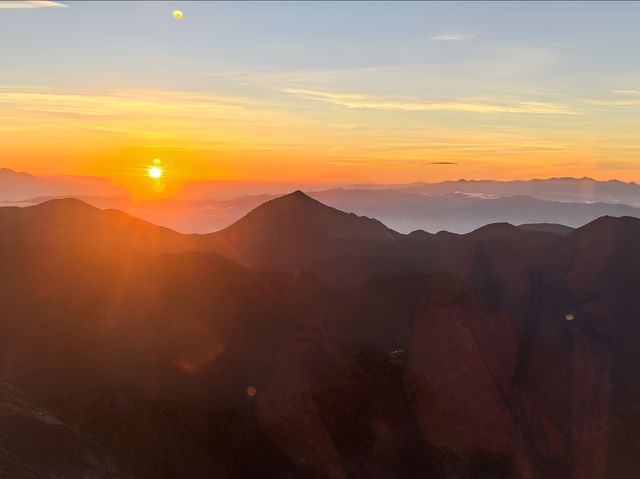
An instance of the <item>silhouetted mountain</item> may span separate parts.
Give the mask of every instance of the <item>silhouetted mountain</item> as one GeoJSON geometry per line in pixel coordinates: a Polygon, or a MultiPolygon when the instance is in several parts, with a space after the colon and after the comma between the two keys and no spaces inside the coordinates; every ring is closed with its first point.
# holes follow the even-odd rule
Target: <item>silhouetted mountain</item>
{"type": "Polygon", "coordinates": [[[622,203],[636,206],[640,206],[640,185],[632,182],[626,183],[618,180],[600,181],[586,178],[556,178],[508,181],[485,180],[469,180],[447,181],[439,183],[418,183],[404,186],[394,185],[393,189],[410,192],[427,193],[433,195],[441,195],[455,193],[463,193],[475,195],[485,195],[489,197],[516,196],[522,195],[552,201],[575,202],[593,202],[622,203]]]}
{"type": "Polygon", "coordinates": [[[271,240],[275,236],[285,237],[289,235],[314,234],[335,238],[346,239],[359,239],[389,241],[393,241],[397,234],[383,225],[379,221],[361,217],[328,207],[300,191],[296,191],[290,194],[269,201],[252,211],[239,221],[225,230],[226,234],[240,237],[248,232],[260,234],[263,240],[271,240]]]}
{"type": "Polygon", "coordinates": [[[5,168],[0,168],[0,202],[25,200],[42,196],[64,196],[82,195],[113,196],[125,194],[123,190],[110,184],[106,179],[93,177],[39,177],[5,168]]]}
{"type": "Polygon", "coordinates": [[[309,269],[331,274],[334,262],[344,262],[336,269],[359,268],[361,264],[367,263],[367,267],[375,269],[392,258],[398,258],[398,242],[402,236],[376,220],[341,211],[324,205],[301,192],[297,191],[288,195],[266,202],[226,229],[208,236],[213,243],[215,251],[240,263],[257,269],[278,270],[309,269]]]}
{"type": "MultiPolygon", "coordinates": [[[[640,217],[640,209],[621,203],[619,198],[608,203],[589,201],[583,197],[560,201],[529,196],[475,193],[453,190],[448,183],[441,183],[448,187],[433,193],[426,193],[378,189],[333,189],[307,192],[308,196],[337,209],[378,220],[394,230],[405,233],[420,229],[431,232],[446,231],[457,233],[467,233],[490,223],[507,222],[513,224],[551,223],[563,224],[572,227],[579,227],[603,215],[640,217]]],[[[72,196],[100,208],[119,209],[137,217],[181,232],[205,234],[220,230],[233,224],[254,209],[275,197],[271,195],[259,195],[220,200],[193,201],[176,198],[168,198],[142,201],[122,196],[111,197],[73,194],[64,197],[72,196]]],[[[42,196],[26,200],[21,200],[18,205],[22,206],[40,203],[56,198],[51,196],[42,196]]],[[[461,182],[473,191],[472,186],[478,184],[485,186],[484,182],[461,182]]],[[[502,182],[485,182],[489,185],[497,184],[507,192],[511,191],[502,182]]],[[[545,185],[554,184],[552,180],[539,180],[545,185]]],[[[593,191],[583,184],[584,192],[593,191]]]]}
{"type": "Polygon", "coordinates": [[[451,225],[451,230],[455,231],[463,225],[473,225],[476,217],[484,220],[485,224],[503,221],[514,224],[531,223],[557,223],[575,227],[579,227],[604,215],[617,216],[640,216],[640,209],[625,205],[601,203],[570,203],[554,201],[545,201],[523,196],[494,199],[480,200],[464,207],[448,211],[442,215],[442,221],[447,222],[451,225]]]}
{"type": "MultiPolygon", "coordinates": [[[[44,440],[43,470],[51,473],[144,478],[264,477],[271,478],[430,477],[633,477],[640,466],[637,453],[640,391],[638,368],[640,261],[640,219],[603,217],[566,235],[524,229],[504,223],[488,225],[467,234],[396,233],[377,221],[338,211],[298,192],[267,202],[222,232],[203,236],[182,235],[114,211],[99,210],[76,200],[59,200],[32,207],[0,209],[0,371],[28,397],[27,402],[63,424],[57,431],[61,455],[47,456],[52,441],[44,440]],[[63,464],[46,458],[73,457],[63,464]],[[209,250],[243,262],[242,266],[209,250]]],[[[2,415],[2,429],[23,438],[36,408],[28,405],[17,421],[2,415]]],[[[13,457],[21,457],[23,449],[11,440],[13,457]]]]}
{"type": "Polygon", "coordinates": [[[575,229],[565,225],[554,223],[531,223],[527,224],[522,224],[518,225],[519,228],[530,231],[534,231],[549,232],[554,233],[560,235],[565,235],[569,233],[575,229]]]}
{"type": "Polygon", "coordinates": [[[479,228],[466,235],[467,238],[479,239],[481,240],[502,239],[517,239],[526,236],[521,230],[509,223],[493,223],[479,228]]]}
{"type": "Polygon", "coordinates": [[[0,222],[3,226],[0,230],[0,244],[6,244],[21,248],[28,244],[40,245],[48,247],[56,246],[65,247],[82,247],[103,250],[125,250],[136,251],[142,254],[156,254],[162,252],[193,251],[194,247],[190,246],[191,237],[177,233],[166,228],[156,226],[116,210],[101,210],[76,199],[70,198],[52,200],[30,207],[0,207],[0,222]]]}

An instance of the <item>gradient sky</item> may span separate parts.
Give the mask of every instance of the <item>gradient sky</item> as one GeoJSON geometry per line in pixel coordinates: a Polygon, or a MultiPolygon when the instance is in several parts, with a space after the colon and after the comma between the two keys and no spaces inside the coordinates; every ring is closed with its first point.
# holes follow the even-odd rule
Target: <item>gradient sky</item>
{"type": "Polygon", "coordinates": [[[163,159],[168,179],[178,182],[193,179],[249,179],[270,181],[361,182],[401,182],[490,177],[501,179],[583,175],[640,181],[640,3],[472,2],[421,3],[417,2],[0,2],[0,11],[0,166],[42,174],[84,174],[104,176],[123,183],[141,181],[141,171],[156,157],[163,159]],[[184,11],[184,19],[174,20],[171,13],[176,7],[184,11]]]}

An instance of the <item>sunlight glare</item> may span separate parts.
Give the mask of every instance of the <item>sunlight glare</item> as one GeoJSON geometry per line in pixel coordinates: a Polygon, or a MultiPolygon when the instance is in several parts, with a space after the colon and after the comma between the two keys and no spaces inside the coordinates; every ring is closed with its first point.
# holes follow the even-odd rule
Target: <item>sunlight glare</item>
{"type": "Polygon", "coordinates": [[[154,179],[158,179],[161,178],[163,174],[163,169],[158,166],[153,166],[148,169],[148,176],[154,179]]]}

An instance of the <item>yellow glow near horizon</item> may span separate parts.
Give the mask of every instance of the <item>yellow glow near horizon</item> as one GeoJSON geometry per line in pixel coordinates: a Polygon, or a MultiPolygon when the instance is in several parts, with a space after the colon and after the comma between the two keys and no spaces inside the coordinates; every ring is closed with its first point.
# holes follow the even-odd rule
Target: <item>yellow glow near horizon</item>
{"type": "Polygon", "coordinates": [[[183,17],[183,12],[180,10],[174,10],[173,13],[173,17],[176,19],[182,19],[183,17]]]}
{"type": "Polygon", "coordinates": [[[431,118],[429,110],[422,112],[424,125],[413,114],[406,116],[403,112],[387,113],[392,105],[384,103],[384,116],[376,114],[377,103],[338,105],[330,110],[299,110],[296,99],[273,101],[269,98],[188,91],[142,90],[95,91],[82,94],[46,89],[0,88],[0,102],[5,108],[0,126],[0,166],[37,175],[71,174],[104,177],[140,196],[148,195],[151,185],[168,197],[188,182],[208,179],[277,182],[307,182],[332,184],[433,182],[463,178],[506,180],[570,176],[589,176],[603,180],[639,181],[640,169],[636,157],[640,148],[633,122],[621,123],[611,111],[592,110],[589,104],[580,106],[580,115],[553,114],[552,120],[531,111],[530,102],[517,113],[448,111],[431,118]],[[600,127],[596,136],[587,128],[598,119],[600,127]],[[492,124],[484,125],[488,114],[492,124]],[[166,165],[171,165],[169,179],[166,165]]]}
{"type": "Polygon", "coordinates": [[[148,176],[154,179],[158,179],[162,177],[163,175],[163,171],[161,167],[157,166],[153,166],[148,169],[148,176]]]}

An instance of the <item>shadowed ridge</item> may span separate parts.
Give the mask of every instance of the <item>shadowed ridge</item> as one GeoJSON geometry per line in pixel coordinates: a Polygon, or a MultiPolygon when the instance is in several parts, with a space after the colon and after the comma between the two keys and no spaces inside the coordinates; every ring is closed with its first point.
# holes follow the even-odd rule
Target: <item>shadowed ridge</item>
{"type": "Polygon", "coordinates": [[[349,213],[328,206],[298,190],[288,194],[268,201],[257,207],[235,223],[213,235],[222,236],[231,235],[235,236],[248,234],[261,236],[278,235],[276,236],[304,234],[306,236],[312,233],[328,237],[392,240],[402,235],[390,229],[378,220],[349,213]]]}
{"type": "Polygon", "coordinates": [[[421,229],[419,229],[413,231],[406,236],[410,239],[427,239],[433,237],[434,235],[421,229]]]}
{"type": "Polygon", "coordinates": [[[25,172],[18,171],[8,168],[4,167],[0,167],[0,177],[11,177],[32,178],[36,178],[31,175],[25,172]]]}
{"type": "Polygon", "coordinates": [[[325,205],[300,191],[296,191],[260,205],[235,223],[221,231],[206,236],[210,249],[246,266],[258,269],[274,270],[309,269],[334,272],[349,269],[349,274],[358,276],[364,269],[387,270],[390,258],[397,258],[400,253],[400,241],[405,236],[390,229],[377,220],[342,211],[325,205]]]}
{"type": "Polygon", "coordinates": [[[594,280],[597,271],[605,277],[610,277],[601,273],[606,270],[611,274],[616,275],[630,267],[639,264],[640,258],[637,245],[640,240],[640,219],[629,217],[619,217],[603,216],[571,232],[566,237],[573,246],[575,252],[571,280],[575,285],[582,284],[582,289],[585,289],[584,284],[594,280]]]}
{"type": "Polygon", "coordinates": [[[465,235],[461,234],[452,232],[445,230],[440,230],[434,234],[434,237],[441,238],[455,238],[462,237],[465,235]]]}
{"type": "Polygon", "coordinates": [[[509,223],[503,222],[499,223],[493,223],[479,228],[463,236],[474,239],[481,239],[485,240],[494,239],[512,239],[526,235],[526,232],[509,223]]]}
{"type": "Polygon", "coordinates": [[[24,472],[29,471],[29,477],[117,477],[121,475],[112,460],[94,440],[84,435],[72,426],[61,421],[49,411],[32,402],[17,386],[0,377],[0,427],[2,431],[0,438],[0,446],[3,477],[27,477],[24,472]]]}
{"type": "Polygon", "coordinates": [[[570,233],[575,229],[572,227],[557,223],[526,223],[518,225],[518,228],[528,231],[532,231],[545,232],[553,233],[562,236],[564,236],[570,233]]]}
{"type": "Polygon", "coordinates": [[[147,254],[172,253],[197,250],[199,238],[194,235],[183,235],[167,228],[161,227],[114,209],[102,210],[74,197],[50,200],[39,204],[27,207],[0,207],[0,243],[11,244],[23,247],[27,245],[54,246],[68,248],[75,248],[79,247],[107,251],[137,251],[147,254]]]}
{"type": "Polygon", "coordinates": [[[628,216],[616,217],[605,215],[574,230],[567,236],[571,238],[578,238],[586,235],[601,234],[640,234],[640,219],[628,216]]]}
{"type": "Polygon", "coordinates": [[[101,211],[98,207],[93,206],[82,200],[72,197],[68,197],[66,198],[55,198],[27,207],[33,211],[40,211],[50,213],[81,213],[92,214],[101,211]]]}
{"type": "Polygon", "coordinates": [[[108,208],[102,209],[92,205],[78,198],[69,197],[67,198],[56,198],[26,207],[12,206],[0,208],[0,218],[10,216],[22,215],[24,217],[28,217],[30,221],[38,221],[48,223],[55,223],[61,226],[72,226],[76,228],[88,227],[91,223],[103,223],[116,222],[120,225],[127,224],[165,232],[169,234],[188,236],[163,226],[159,226],[117,209],[108,208]]]}

